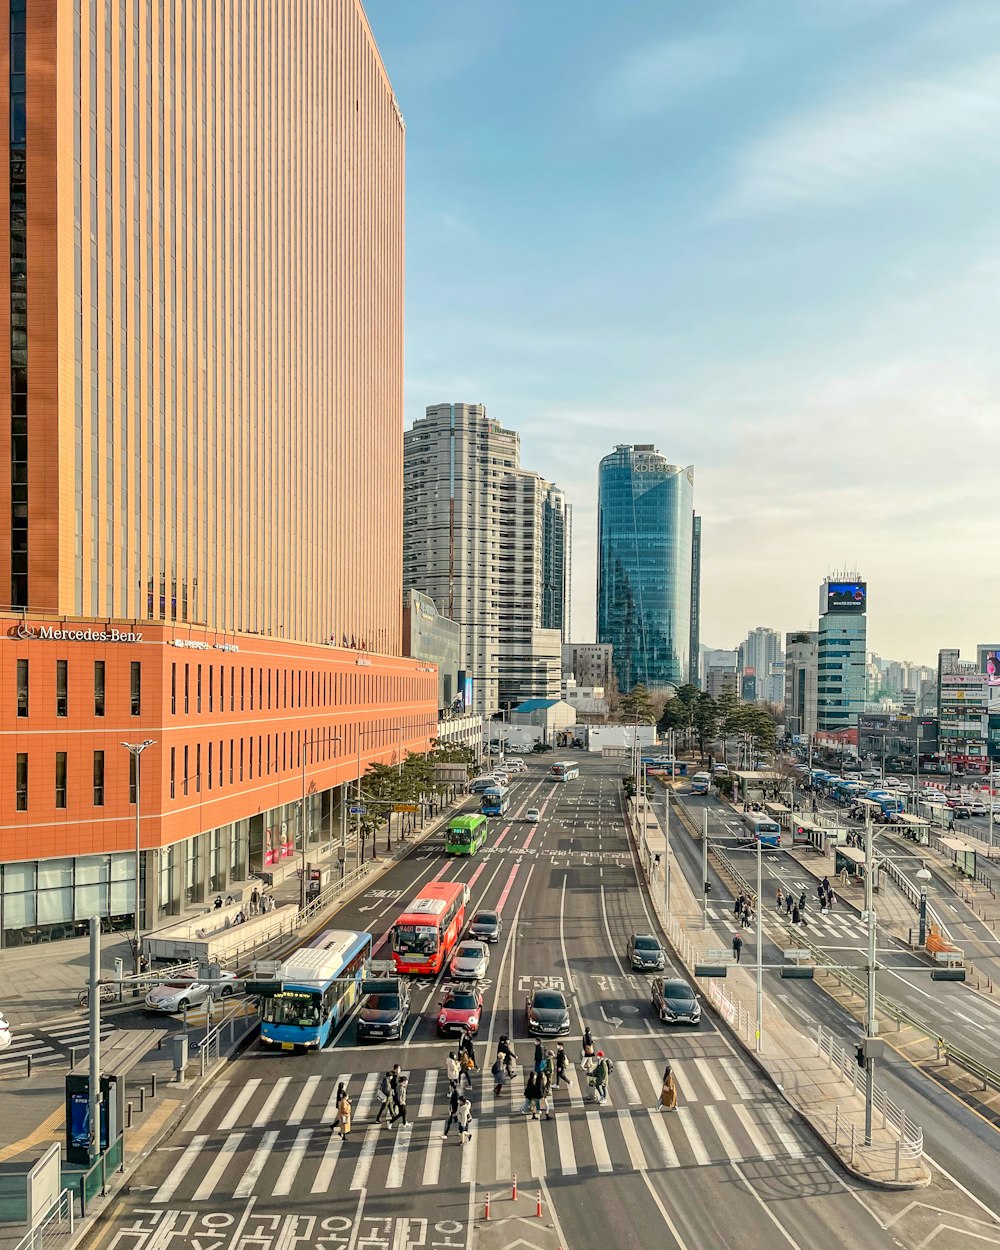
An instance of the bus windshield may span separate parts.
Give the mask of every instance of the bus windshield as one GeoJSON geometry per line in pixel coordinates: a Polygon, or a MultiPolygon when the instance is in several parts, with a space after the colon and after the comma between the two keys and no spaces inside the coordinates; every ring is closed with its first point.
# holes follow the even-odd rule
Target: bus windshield
{"type": "Polygon", "coordinates": [[[436,953],[438,946],[438,930],[437,926],[407,925],[397,925],[394,930],[394,940],[393,949],[400,953],[414,953],[430,955],[436,953]]]}
{"type": "Polygon", "coordinates": [[[318,996],[310,994],[280,994],[262,1001],[263,1018],[268,1022],[306,1028],[317,1025],[321,1018],[320,1004],[318,996]]]}

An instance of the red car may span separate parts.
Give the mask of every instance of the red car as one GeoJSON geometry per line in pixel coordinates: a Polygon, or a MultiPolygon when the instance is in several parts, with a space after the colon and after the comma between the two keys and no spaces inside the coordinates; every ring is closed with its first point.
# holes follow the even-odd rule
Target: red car
{"type": "Polygon", "coordinates": [[[474,986],[453,986],[446,989],[444,998],[439,1005],[439,1013],[437,1019],[437,1031],[439,1036],[462,1032],[466,1027],[474,1034],[478,1032],[483,1005],[483,993],[474,986]]]}

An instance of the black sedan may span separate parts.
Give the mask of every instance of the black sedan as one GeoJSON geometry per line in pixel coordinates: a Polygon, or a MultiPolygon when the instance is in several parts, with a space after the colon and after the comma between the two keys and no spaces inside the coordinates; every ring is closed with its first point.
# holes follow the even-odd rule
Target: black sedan
{"type": "Polygon", "coordinates": [[[480,911],[475,914],[470,924],[468,932],[468,937],[492,943],[498,942],[502,933],[503,925],[502,919],[498,913],[493,911],[480,911]]]}
{"type": "Polygon", "coordinates": [[[533,1036],[555,1037],[568,1035],[570,1028],[570,1017],[567,1003],[563,992],[549,989],[536,988],[526,1000],[525,1010],[527,1030],[533,1036]]]}
{"type": "Polygon", "coordinates": [[[651,987],[651,1007],[663,1023],[676,1023],[685,1022],[697,1026],[701,1018],[701,1007],[700,1002],[692,987],[685,981],[678,979],[655,978],[651,987]]]}
{"type": "Polygon", "coordinates": [[[407,1020],[409,1008],[408,1000],[402,993],[370,993],[359,1010],[356,1025],[356,1037],[359,1042],[401,1038],[407,1020]]]}

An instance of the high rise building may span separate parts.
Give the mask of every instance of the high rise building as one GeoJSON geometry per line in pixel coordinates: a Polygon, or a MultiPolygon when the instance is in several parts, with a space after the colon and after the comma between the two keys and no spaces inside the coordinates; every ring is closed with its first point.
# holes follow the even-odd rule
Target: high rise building
{"type": "Polygon", "coordinates": [[[641,683],[653,691],[678,687],[690,680],[693,594],[692,573],[694,558],[693,467],[684,468],[673,465],[651,445],[620,445],[601,461],[599,470],[597,628],[598,641],[612,644],[619,687],[624,693],[641,683]]]}
{"type": "Polygon", "coordinates": [[[561,632],[565,621],[568,530],[565,499],[560,488],[520,466],[519,436],[488,417],[482,405],[456,403],[431,406],[404,436],[404,588],[416,588],[433,598],[439,612],[462,624],[463,656],[472,687],[473,707],[487,715],[528,698],[560,698],[561,632]]]}
{"type": "Polygon", "coordinates": [[[613,659],[613,650],[610,644],[590,643],[564,643],[562,649],[562,666],[564,675],[569,673],[580,687],[601,687],[610,692],[614,681],[613,659]]]}
{"type": "Polygon", "coordinates": [[[820,611],[817,641],[817,728],[822,731],[856,728],[866,700],[866,623],[867,587],[856,572],[847,572],[825,580],[820,589],[820,611]]]}
{"type": "Polygon", "coordinates": [[[696,687],[699,683],[700,653],[700,605],[702,538],[702,518],[694,513],[692,520],[691,617],[690,626],[688,682],[696,687]]]}
{"type": "Polygon", "coordinates": [[[765,627],[756,627],[748,633],[747,639],[739,646],[739,668],[742,675],[753,677],[751,698],[773,702],[783,702],[783,659],[780,636],[776,630],[765,627]]]}
{"type": "Polygon", "coordinates": [[[818,631],[794,631],[785,635],[784,696],[786,728],[790,734],[809,736],[816,732],[817,722],[818,631]]]}
{"type": "Polygon", "coordinates": [[[109,5],[11,3],[0,36],[0,61],[9,67],[9,143],[2,147],[4,277],[0,299],[8,372],[0,401],[4,472],[0,476],[0,585],[7,587],[0,669],[0,933],[5,944],[70,936],[95,911],[117,926],[150,925],[262,870],[279,873],[335,826],[346,786],[370,760],[391,760],[433,737],[437,703],[435,672],[400,656],[404,126],[362,8],[352,0],[289,7],[270,0],[239,13],[203,5],[197,16],[151,0],[109,5]],[[138,764],[120,743],[147,744],[138,764]]]}

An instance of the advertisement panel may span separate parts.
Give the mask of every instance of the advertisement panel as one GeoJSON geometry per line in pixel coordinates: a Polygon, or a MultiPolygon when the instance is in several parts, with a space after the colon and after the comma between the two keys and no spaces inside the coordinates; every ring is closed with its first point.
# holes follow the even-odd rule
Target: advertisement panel
{"type": "Polygon", "coordinates": [[[1000,685],[1000,650],[989,650],[985,652],[983,662],[984,672],[989,685],[1000,685]]]}
{"type": "Polygon", "coordinates": [[[827,584],[827,596],[826,611],[834,613],[848,613],[858,614],[866,612],[866,582],[837,582],[831,581],[827,584]]]}

